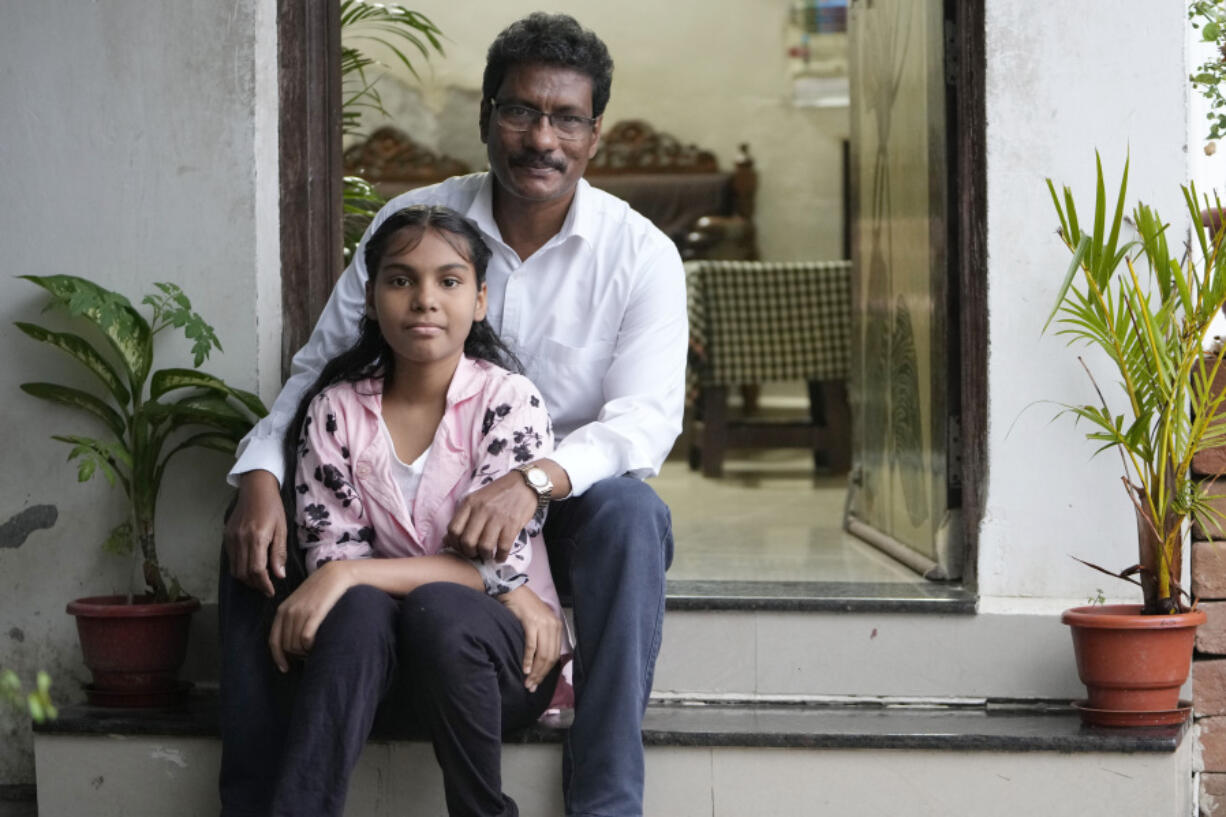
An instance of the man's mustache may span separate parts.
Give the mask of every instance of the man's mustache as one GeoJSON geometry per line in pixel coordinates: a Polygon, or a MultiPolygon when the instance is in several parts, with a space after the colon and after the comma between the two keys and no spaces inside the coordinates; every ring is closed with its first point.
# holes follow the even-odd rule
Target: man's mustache
{"type": "Polygon", "coordinates": [[[508,162],[513,166],[535,169],[551,169],[561,172],[565,172],[565,164],[559,159],[555,159],[546,154],[525,151],[511,156],[508,162]]]}

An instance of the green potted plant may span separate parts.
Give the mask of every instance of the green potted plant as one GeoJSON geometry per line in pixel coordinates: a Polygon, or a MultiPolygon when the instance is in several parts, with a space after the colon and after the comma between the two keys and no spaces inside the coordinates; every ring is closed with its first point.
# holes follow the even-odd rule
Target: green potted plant
{"type": "MultiPolygon", "coordinates": [[[[367,111],[390,118],[376,84],[391,67],[376,58],[368,47],[372,45],[401,64],[415,77],[420,77],[409,56],[411,50],[400,46],[411,46],[428,60],[431,53],[445,54],[440,39],[442,32],[426,15],[397,4],[369,2],[365,0],[340,0],[342,105],[341,118],[342,137],[360,136],[362,114],[367,111]]],[[[343,176],[343,206],[344,260],[348,263],[367,226],[387,200],[368,181],[358,176],[343,176]]]]}
{"type": "Polygon", "coordinates": [[[80,411],[104,433],[98,435],[56,434],[52,438],[70,446],[68,460],[77,462],[79,480],[84,482],[99,474],[122,489],[127,499],[124,516],[102,545],[108,552],[139,555],[144,586],[139,594],[83,598],[70,603],[68,612],[76,616],[84,657],[95,682],[86,690],[91,703],[122,706],[163,705],[179,699],[184,688],[176,678],[185,655],[189,616],[200,606],[161,565],[156,545],[155,524],[158,497],[169,459],[188,448],[207,448],[233,455],[238,442],[266,410],[257,395],[233,387],[198,369],[212,349],[222,350],[213,328],[193,309],[187,296],[175,284],[161,283],[142,302],[151,312],[149,321],[123,296],[81,277],[66,275],[22,276],[51,294],[49,308],[63,309],[73,319],[93,328],[104,344],[28,322],[15,323],[22,332],[67,354],[91,374],[100,388],[93,392],[49,382],[23,383],[22,390],[35,397],[80,411]],[[195,368],[153,368],[155,336],[170,328],[180,329],[191,342],[195,368]]]}
{"type": "Polygon", "coordinates": [[[1072,627],[1079,672],[1090,696],[1080,707],[1084,719],[1095,724],[1135,725],[1183,722],[1191,708],[1179,704],[1178,693],[1189,671],[1196,626],[1206,619],[1180,586],[1185,523],[1192,517],[1205,521],[1213,513],[1190,471],[1192,458],[1198,451],[1226,443],[1226,428],[1221,409],[1225,394],[1211,387],[1224,359],[1222,349],[1207,355],[1210,325],[1226,304],[1226,260],[1221,233],[1212,236],[1201,222],[1195,186],[1183,190],[1193,238],[1181,257],[1172,253],[1166,224],[1153,209],[1139,203],[1131,213],[1136,239],[1122,243],[1128,168],[1127,162],[1112,212],[1099,159],[1093,224],[1082,227],[1072,193],[1066,186],[1061,196],[1049,178],[1048,184],[1060,222],[1059,235],[1073,255],[1051,316],[1071,344],[1096,348],[1109,363],[1115,388],[1104,386],[1082,359],[1099,399],[1096,404],[1066,405],[1064,410],[1089,426],[1086,438],[1099,445],[1098,452],[1115,449],[1123,459],[1123,483],[1137,515],[1139,556],[1134,564],[1118,573],[1089,565],[1142,587],[1143,604],[1088,606],[1066,611],[1062,620],[1072,627]]]}
{"type": "Polygon", "coordinates": [[[0,700],[18,709],[24,709],[35,723],[41,723],[58,718],[58,711],[50,696],[51,678],[45,671],[39,671],[36,676],[35,687],[28,691],[24,690],[20,679],[14,670],[0,668],[0,700]]]}

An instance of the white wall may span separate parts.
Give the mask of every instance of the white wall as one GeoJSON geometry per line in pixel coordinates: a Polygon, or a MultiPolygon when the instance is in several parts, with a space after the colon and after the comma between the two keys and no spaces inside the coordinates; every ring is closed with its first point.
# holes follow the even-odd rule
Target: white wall
{"type": "MultiPolygon", "coordinates": [[[[1093,211],[1094,149],[1101,151],[1108,186],[1118,182],[1126,154],[1131,153],[1129,202],[1144,199],[1184,232],[1180,189],[1188,175],[1184,9],[1180,0],[1102,0],[1029,4],[992,0],[986,4],[989,321],[989,482],[980,541],[979,579],[985,607],[1025,606],[1027,599],[1051,599],[1036,606],[1056,609],[1067,600],[1082,602],[1100,587],[1107,595],[1137,600],[1129,586],[1074,563],[1069,553],[1118,570],[1136,562],[1134,517],[1120,481],[1121,463],[1113,452],[1091,460],[1092,447],[1067,417],[1052,422],[1057,402],[1095,402],[1092,385],[1061,338],[1040,335],[1070,257],[1054,233],[1057,220],[1043,179],[1073,187],[1083,210],[1093,211]]],[[[1086,356],[1109,397],[1115,378],[1086,356]]]]}
{"type": "MultiPolygon", "coordinates": [[[[123,514],[120,494],[100,480],[79,486],[63,445],[47,439],[50,433],[91,433],[89,421],[21,394],[16,385],[31,380],[81,379],[68,359],[26,338],[11,326],[14,319],[38,320],[42,291],[13,275],[71,273],[89,276],[139,301],[154,281],[177,281],[216,330],[227,351],[206,363],[205,369],[268,397],[278,380],[279,286],[276,204],[275,11],[273,0],[181,4],[115,0],[102,4],[49,0],[5,5],[0,32],[0,76],[4,76],[4,114],[0,119],[0,241],[6,274],[0,277],[0,410],[6,421],[4,467],[0,469],[0,526],[34,505],[54,506],[59,517],[52,527],[20,536],[7,527],[0,545],[0,665],[15,668],[28,680],[39,667],[52,672],[57,701],[79,700],[78,682],[87,679],[65,604],[76,596],[127,591],[127,563],[99,552],[98,543],[123,514]]],[[[194,595],[213,600],[221,515],[228,497],[223,478],[230,463],[223,454],[188,454],[169,470],[158,528],[163,561],[194,595]]],[[[33,781],[28,726],[12,712],[0,711],[0,785],[33,781]]],[[[185,341],[159,343],[161,365],[190,365],[185,341]]]]}
{"type": "MultiPolygon", "coordinates": [[[[604,2],[600,0],[570,0],[563,8],[547,7],[543,10],[567,12],[598,34],[608,46],[615,63],[611,101],[605,115],[606,128],[624,118],[641,118],[682,140],[714,151],[724,168],[730,168],[741,142],[748,142],[760,175],[756,220],[764,259],[842,258],[841,143],[849,129],[848,108],[798,108],[791,105],[792,85],[786,48],[791,41],[787,23],[789,0],[728,0],[715,4],[701,0],[604,2]]],[[[503,27],[542,7],[533,0],[479,0],[463,3],[424,0],[410,5],[430,17],[444,33],[446,57],[415,61],[422,81],[409,77],[402,67],[378,87],[395,122],[423,143],[465,161],[478,171],[488,166],[477,131],[481,79],[488,45],[503,27]]]]}

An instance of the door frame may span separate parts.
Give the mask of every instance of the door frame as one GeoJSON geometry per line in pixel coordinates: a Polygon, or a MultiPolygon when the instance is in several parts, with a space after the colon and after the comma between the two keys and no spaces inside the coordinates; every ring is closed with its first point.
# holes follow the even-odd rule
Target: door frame
{"type": "Polygon", "coordinates": [[[282,322],[281,369],[282,382],[289,376],[292,357],[305,343],[343,267],[342,212],[342,169],[340,39],[340,13],[338,0],[277,0],[277,36],[279,117],[279,195],[282,322]]]}

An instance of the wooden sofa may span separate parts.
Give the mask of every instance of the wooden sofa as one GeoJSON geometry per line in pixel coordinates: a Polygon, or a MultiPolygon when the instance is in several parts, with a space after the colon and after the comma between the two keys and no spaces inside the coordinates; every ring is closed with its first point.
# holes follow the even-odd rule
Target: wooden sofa
{"type": "Polygon", "coordinates": [[[705,259],[753,260],[758,258],[754,220],[757,175],[746,144],[741,145],[740,154],[730,171],[721,170],[714,154],[693,144],[683,144],[670,134],[656,130],[644,120],[625,120],[604,131],[601,144],[585,175],[590,183],[625,200],[674,240],[684,260],[705,259]]]}

